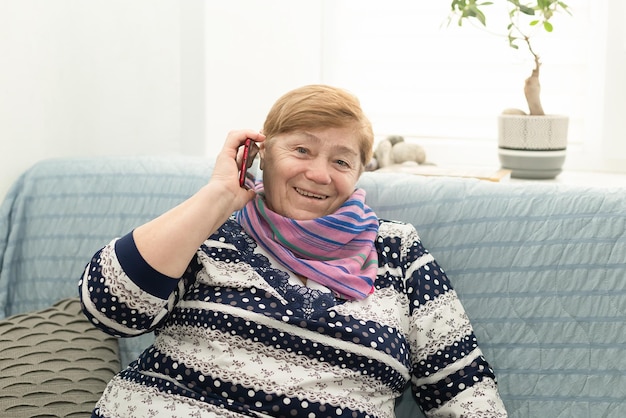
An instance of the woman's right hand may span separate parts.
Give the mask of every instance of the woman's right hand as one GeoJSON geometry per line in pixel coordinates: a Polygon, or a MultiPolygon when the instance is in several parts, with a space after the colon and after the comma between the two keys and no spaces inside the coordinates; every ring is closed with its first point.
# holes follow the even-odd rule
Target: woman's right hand
{"type": "MultiPolygon", "coordinates": [[[[247,138],[253,139],[253,147],[258,148],[257,144],[265,141],[265,136],[257,131],[249,130],[236,130],[229,133],[221,150],[216,159],[214,170],[209,183],[214,185],[223,191],[224,195],[232,204],[232,210],[227,210],[228,214],[240,209],[250,200],[255,197],[255,192],[239,185],[239,172],[242,164],[243,152],[243,146],[247,138]]],[[[251,155],[255,154],[254,150],[251,155]]]]}
{"type": "Polygon", "coordinates": [[[133,237],[137,248],[146,262],[162,274],[175,278],[181,277],[200,245],[211,235],[230,217],[233,212],[240,209],[255,196],[255,192],[239,186],[239,168],[242,158],[240,149],[248,136],[257,143],[265,141],[265,135],[251,130],[238,130],[229,133],[222,149],[217,157],[213,173],[207,184],[185,201],[156,218],[140,226],[133,231],[133,237]]]}

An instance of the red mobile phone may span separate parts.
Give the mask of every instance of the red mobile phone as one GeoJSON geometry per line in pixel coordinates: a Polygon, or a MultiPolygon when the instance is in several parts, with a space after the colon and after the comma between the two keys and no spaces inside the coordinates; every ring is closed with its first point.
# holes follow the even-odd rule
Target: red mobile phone
{"type": "Polygon", "coordinates": [[[253,139],[247,138],[244,144],[243,154],[239,177],[239,181],[240,187],[243,187],[245,183],[245,180],[248,167],[248,161],[250,157],[250,149],[252,146],[253,139]]]}

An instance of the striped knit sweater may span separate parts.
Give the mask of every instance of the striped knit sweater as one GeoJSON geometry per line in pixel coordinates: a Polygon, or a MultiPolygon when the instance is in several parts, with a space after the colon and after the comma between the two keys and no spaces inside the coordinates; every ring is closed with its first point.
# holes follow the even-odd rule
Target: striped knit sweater
{"type": "Polygon", "coordinates": [[[200,247],[181,280],[169,278],[152,269],[141,257],[130,234],[115,240],[96,253],[86,269],[78,287],[87,317],[105,332],[122,337],[155,331],[155,343],[111,381],[94,410],[93,417],[394,417],[394,402],[409,381],[420,405],[428,416],[506,416],[495,385],[493,372],[483,357],[467,317],[443,270],[423,247],[412,225],[381,220],[378,238],[379,267],[375,293],[361,301],[335,299],[329,291],[309,280],[306,286],[261,249],[231,218],[200,247]]]}

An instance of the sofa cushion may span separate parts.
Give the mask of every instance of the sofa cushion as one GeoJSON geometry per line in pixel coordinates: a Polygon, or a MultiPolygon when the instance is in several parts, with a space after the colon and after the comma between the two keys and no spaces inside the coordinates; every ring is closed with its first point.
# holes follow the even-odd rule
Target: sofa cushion
{"type": "Polygon", "coordinates": [[[61,300],[47,309],[12,316],[0,321],[0,416],[23,417],[36,415],[74,417],[88,415],[99,398],[107,383],[120,369],[117,340],[94,327],[83,315],[78,297],[61,300]]]}

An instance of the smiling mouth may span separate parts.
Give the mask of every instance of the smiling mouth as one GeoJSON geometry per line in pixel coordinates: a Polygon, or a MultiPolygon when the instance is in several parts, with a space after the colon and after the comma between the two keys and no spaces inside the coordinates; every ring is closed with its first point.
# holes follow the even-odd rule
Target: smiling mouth
{"type": "Polygon", "coordinates": [[[309,192],[299,188],[295,188],[296,192],[301,195],[307,197],[316,199],[321,200],[328,198],[329,197],[325,195],[321,195],[309,192]]]}

